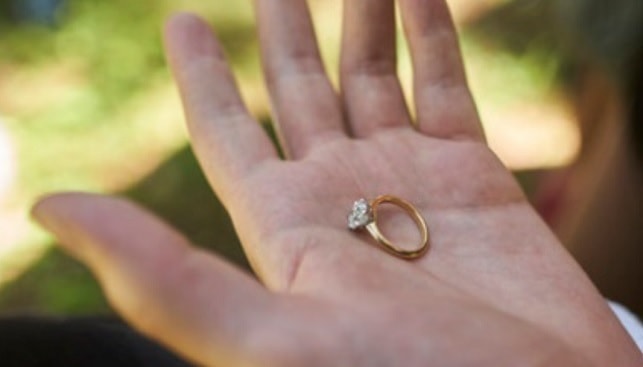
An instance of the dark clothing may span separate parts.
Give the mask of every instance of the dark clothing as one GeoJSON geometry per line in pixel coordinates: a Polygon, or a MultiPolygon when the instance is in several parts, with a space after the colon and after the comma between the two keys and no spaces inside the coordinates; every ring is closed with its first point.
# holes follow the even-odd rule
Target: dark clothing
{"type": "Polygon", "coordinates": [[[54,367],[58,366],[73,367],[105,367],[109,366],[124,367],[184,367],[191,366],[155,343],[142,336],[121,322],[103,318],[86,318],[62,320],[47,320],[21,317],[17,318],[0,319],[0,367],[54,367]]]}

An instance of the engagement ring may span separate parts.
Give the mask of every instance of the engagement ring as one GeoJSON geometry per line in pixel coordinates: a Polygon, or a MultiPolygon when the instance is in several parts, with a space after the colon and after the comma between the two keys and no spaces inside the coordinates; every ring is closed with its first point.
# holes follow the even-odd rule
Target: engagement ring
{"type": "Polygon", "coordinates": [[[362,198],[354,202],[352,210],[348,217],[348,228],[354,231],[366,229],[379,245],[383,247],[388,252],[398,257],[405,259],[414,259],[420,257],[427,251],[429,244],[429,231],[425,221],[420,212],[410,203],[402,199],[389,195],[384,195],[378,197],[371,201],[362,198]],[[389,203],[397,206],[409,214],[417,226],[421,236],[421,242],[415,249],[409,250],[404,249],[394,244],[382,234],[377,225],[377,213],[379,204],[389,203]]]}

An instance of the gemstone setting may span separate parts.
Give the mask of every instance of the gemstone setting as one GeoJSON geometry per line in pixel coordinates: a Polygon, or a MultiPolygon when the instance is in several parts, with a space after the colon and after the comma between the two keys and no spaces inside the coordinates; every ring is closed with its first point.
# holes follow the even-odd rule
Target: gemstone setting
{"type": "Polygon", "coordinates": [[[360,229],[364,227],[373,221],[373,212],[372,208],[370,204],[366,199],[362,198],[354,202],[352,210],[348,216],[348,228],[352,230],[356,230],[360,229]]]}

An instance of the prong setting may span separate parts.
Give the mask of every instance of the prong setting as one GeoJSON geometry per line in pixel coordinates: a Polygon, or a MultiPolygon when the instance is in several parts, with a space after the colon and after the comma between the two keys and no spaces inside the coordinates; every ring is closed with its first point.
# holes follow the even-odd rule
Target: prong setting
{"type": "Polygon", "coordinates": [[[367,226],[368,224],[373,222],[373,213],[372,208],[368,200],[363,198],[354,202],[352,210],[348,216],[348,228],[352,230],[358,230],[367,226]]]}

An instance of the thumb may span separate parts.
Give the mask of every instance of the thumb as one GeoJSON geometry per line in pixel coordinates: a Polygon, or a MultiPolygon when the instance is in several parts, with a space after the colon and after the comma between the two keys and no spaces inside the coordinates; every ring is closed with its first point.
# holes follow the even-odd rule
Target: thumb
{"type": "Polygon", "coordinates": [[[134,327],[191,360],[207,365],[246,365],[252,363],[243,356],[253,355],[246,350],[253,333],[264,325],[276,309],[277,298],[246,274],[214,256],[190,246],[186,239],[157,218],[125,200],[95,195],[72,193],[51,196],[40,201],[33,209],[34,218],[60,239],[66,250],[90,267],[99,280],[111,303],[134,327]]]}

